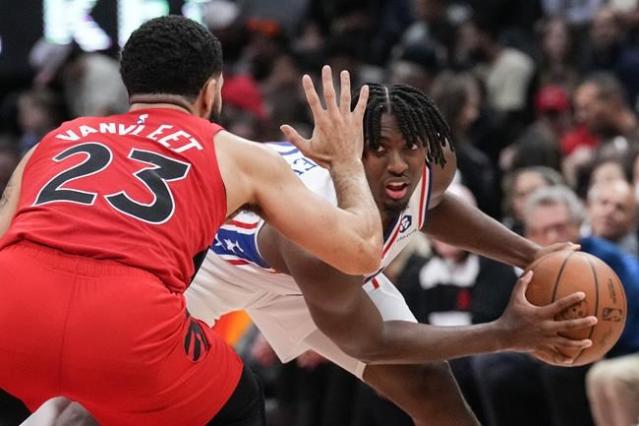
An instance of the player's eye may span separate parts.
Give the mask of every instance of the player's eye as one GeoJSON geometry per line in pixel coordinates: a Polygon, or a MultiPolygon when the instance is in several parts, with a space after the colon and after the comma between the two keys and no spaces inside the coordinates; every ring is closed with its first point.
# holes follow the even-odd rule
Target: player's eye
{"type": "Polygon", "coordinates": [[[387,151],[383,145],[378,145],[374,150],[374,152],[378,154],[382,154],[383,153],[387,151]]]}
{"type": "Polygon", "coordinates": [[[418,150],[419,149],[419,145],[415,143],[412,143],[407,145],[409,150],[414,151],[418,150]]]}

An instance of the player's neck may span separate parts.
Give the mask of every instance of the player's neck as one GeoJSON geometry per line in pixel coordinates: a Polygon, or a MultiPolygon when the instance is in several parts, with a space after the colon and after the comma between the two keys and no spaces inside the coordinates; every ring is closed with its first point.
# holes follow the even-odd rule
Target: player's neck
{"type": "Polygon", "coordinates": [[[402,211],[393,211],[383,210],[380,211],[382,220],[383,230],[384,235],[387,235],[395,225],[402,211]]]}
{"type": "Polygon", "coordinates": [[[156,108],[165,108],[178,110],[193,114],[193,107],[187,100],[180,96],[176,95],[145,94],[131,96],[130,101],[131,105],[129,110],[133,111],[141,109],[156,108]]]}

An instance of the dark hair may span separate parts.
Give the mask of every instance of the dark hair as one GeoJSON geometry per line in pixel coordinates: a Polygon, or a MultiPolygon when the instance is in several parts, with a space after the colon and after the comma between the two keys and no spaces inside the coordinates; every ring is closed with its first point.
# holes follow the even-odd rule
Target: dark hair
{"type": "Polygon", "coordinates": [[[597,87],[598,93],[598,98],[603,100],[618,99],[625,103],[625,92],[622,85],[615,76],[615,75],[609,72],[600,71],[598,72],[594,72],[588,75],[582,80],[581,85],[591,84],[597,87]]]}
{"type": "Polygon", "coordinates": [[[458,128],[459,119],[470,98],[469,92],[473,89],[473,85],[478,86],[477,82],[471,74],[456,74],[449,72],[442,72],[437,77],[433,83],[430,92],[434,101],[438,105],[439,109],[443,116],[453,127],[452,131],[458,142],[463,135],[457,134],[461,129],[458,128]]]}
{"type": "Polygon", "coordinates": [[[211,76],[220,74],[222,69],[222,51],[220,43],[206,28],[189,19],[179,16],[171,15],[149,20],[132,33],[121,54],[120,73],[130,96],[137,94],[168,94],[184,96],[191,101],[195,99],[206,82],[211,76]]]}
{"type": "MultiPolygon", "coordinates": [[[[381,115],[385,113],[392,114],[396,119],[403,137],[408,143],[420,145],[427,148],[426,160],[442,166],[446,164],[443,148],[448,144],[452,151],[453,148],[450,128],[432,100],[427,96],[417,89],[405,84],[395,84],[388,86],[375,83],[367,83],[370,89],[370,93],[364,117],[364,136],[367,149],[374,149],[378,147],[380,142],[380,133],[381,115]]],[[[353,98],[353,106],[357,103],[359,96],[359,91],[353,98]]]]}

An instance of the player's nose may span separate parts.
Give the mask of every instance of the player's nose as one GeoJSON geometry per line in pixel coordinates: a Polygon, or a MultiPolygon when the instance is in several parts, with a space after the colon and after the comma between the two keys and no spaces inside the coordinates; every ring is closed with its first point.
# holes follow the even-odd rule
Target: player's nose
{"type": "Polygon", "coordinates": [[[408,168],[408,163],[404,159],[400,153],[396,151],[390,151],[388,158],[388,165],[387,167],[389,172],[393,173],[398,175],[404,173],[408,168]]]}

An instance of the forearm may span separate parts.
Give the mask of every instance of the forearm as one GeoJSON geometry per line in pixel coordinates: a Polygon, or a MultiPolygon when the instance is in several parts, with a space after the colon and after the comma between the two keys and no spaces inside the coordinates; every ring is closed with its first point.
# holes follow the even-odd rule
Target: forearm
{"type": "Polygon", "coordinates": [[[331,167],[330,172],[337,198],[338,206],[347,212],[352,216],[345,225],[356,230],[357,234],[370,243],[379,245],[381,251],[381,238],[382,232],[380,215],[371,193],[362,162],[360,161],[336,163],[331,167]]]}
{"type": "Polygon", "coordinates": [[[15,174],[14,174],[6,186],[0,199],[0,239],[8,229],[17,208],[17,203],[18,179],[15,174]]]}
{"type": "Polygon", "coordinates": [[[441,361],[475,354],[497,352],[505,349],[504,331],[499,328],[496,322],[468,326],[450,327],[441,327],[424,324],[401,321],[384,322],[383,329],[383,341],[377,345],[376,350],[367,354],[366,362],[370,364],[419,364],[427,362],[441,361]]]}
{"type": "Polygon", "coordinates": [[[429,211],[428,215],[427,234],[441,241],[507,264],[524,268],[533,261],[538,250],[539,246],[511,231],[501,224],[483,213],[478,209],[463,202],[451,194],[445,194],[441,202],[429,211]]]}
{"type": "Polygon", "coordinates": [[[417,364],[434,361],[440,361],[480,353],[494,352],[504,348],[507,332],[498,321],[477,325],[458,327],[440,327],[404,321],[383,321],[380,312],[368,296],[360,292],[359,297],[337,299],[334,306],[329,306],[325,303],[319,304],[307,301],[312,317],[319,329],[346,353],[369,364],[417,364]]]}

